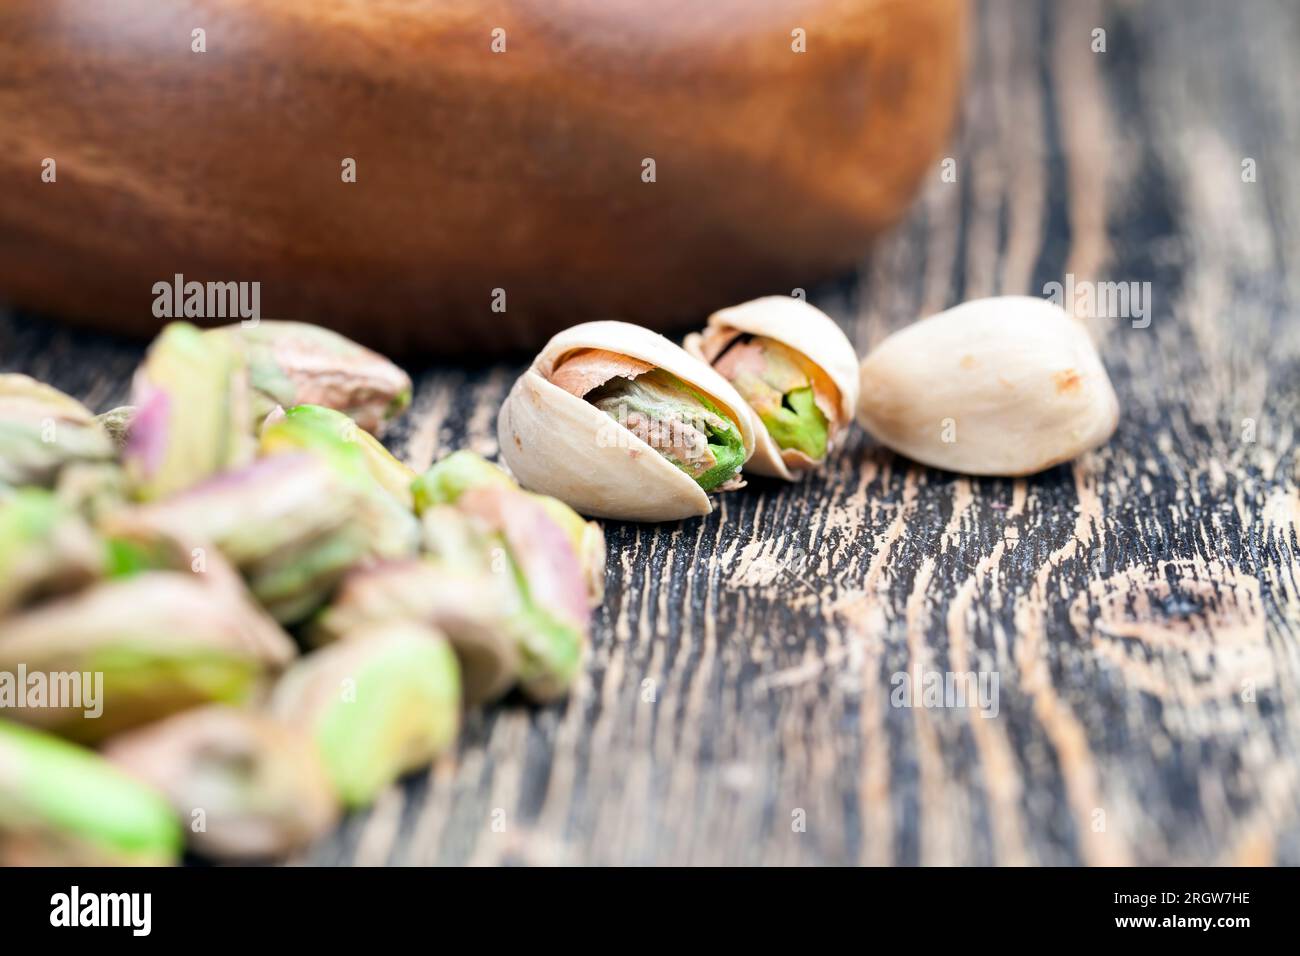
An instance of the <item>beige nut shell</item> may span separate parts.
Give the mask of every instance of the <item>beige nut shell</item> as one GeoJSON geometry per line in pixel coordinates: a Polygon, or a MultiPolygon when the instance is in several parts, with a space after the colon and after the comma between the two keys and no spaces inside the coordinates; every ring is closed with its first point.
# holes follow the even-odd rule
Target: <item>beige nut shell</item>
{"type": "Polygon", "coordinates": [[[559,498],[584,515],[635,521],[667,521],[708,514],[713,508],[709,497],[696,482],[601,410],[551,383],[548,378],[562,357],[580,349],[601,349],[634,358],[667,371],[709,396],[738,425],[748,461],[755,448],[756,435],[746,405],[730,384],[713,369],[661,335],[635,325],[611,320],[577,325],[554,336],[512,388],[498,415],[498,438],[502,458],[524,488],[559,498]]]}
{"type": "MultiPolygon", "coordinates": [[[[802,354],[825,373],[839,394],[839,415],[831,430],[828,452],[840,443],[857,407],[859,387],[858,357],[852,344],[833,319],[804,300],[789,296],[767,296],[717,311],[708,318],[710,328],[722,328],[775,340],[802,354]]],[[[756,435],[756,450],[746,469],[752,473],[794,481],[797,475],[791,471],[786,455],[802,457],[796,452],[784,453],[768,433],[760,418],[746,404],[756,435]]],[[[698,332],[687,336],[684,346],[689,353],[703,360],[702,337],[698,332]]]]}
{"type": "Polygon", "coordinates": [[[1071,459],[1107,440],[1116,428],[1119,412],[1118,399],[1086,327],[1053,303],[1032,297],[1006,296],[971,301],[920,321],[889,336],[862,361],[858,420],[880,443],[923,464],[972,475],[1017,476],[1032,474],[1071,459]]]}

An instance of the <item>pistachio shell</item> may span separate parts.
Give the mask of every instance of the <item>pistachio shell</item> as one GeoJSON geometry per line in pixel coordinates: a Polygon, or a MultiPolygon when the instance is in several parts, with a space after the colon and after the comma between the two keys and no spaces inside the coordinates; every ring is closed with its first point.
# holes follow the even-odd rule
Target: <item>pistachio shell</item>
{"type": "Polygon", "coordinates": [[[713,510],[709,497],[700,486],[646,443],[596,407],[547,380],[562,357],[581,349],[602,349],[663,369],[710,397],[738,427],[748,459],[753,453],[756,439],[749,411],[735,389],[711,368],[659,334],[628,323],[605,321],[581,324],[555,335],[515,384],[502,407],[497,424],[502,457],[524,488],[556,497],[585,515],[641,521],[671,520],[706,514],[713,510]]]}
{"type": "Polygon", "coordinates": [[[446,641],[435,629],[413,623],[394,622],[376,625],[374,632],[309,653],[287,672],[276,687],[270,706],[278,718],[309,733],[316,745],[340,799],[348,807],[366,806],[386,787],[405,774],[426,765],[454,742],[460,721],[461,699],[457,659],[446,641]]]}
{"type": "Polygon", "coordinates": [[[1118,400],[1086,327],[1053,303],[1031,297],[1009,296],[972,301],[918,322],[888,337],[865,358],[861,370],[860,423],[881,443],[924,464],[967,474],[1013,476],[1032,474],[1072,458],[1108,439],[1118,423],[1118,400]]]}
{"type": "MultiPolygon", "coordinates": [[[[832,423],[830,449],[839,443],[855,412],[859,389],[858,358],[853,346],[839,326],[825,313],[803,300],[788,296],[768,296],[717,311],[708,320],[709,331],[704,335],[697,333],[687,336],[683,348],[702,360],[711,361],[711,344],[719,348],[730,339],[729,333],[744,333],[774,340],[800,353],[823,372],[838,394],[837,413],[832,423]]],[[[746,470],[757,474],[791,480],[797,477],[791,470],[807,470],[819,464],[797,451],[783,450],[769,434],[760,418],[750,409],[757,438],[754,456],[746,465],[746,470]]]]}
{"type": "Polygon", "coordinates": [[[127,775],[91,751],[28,728],[0,720],[0,866],[73,866],[168,865],[175,862],[181,847],[180,828],[163,796],[127,775]]]}
{"type": "Polygon", "coordinates": [[[327,833],[337,820],[340,811],[318,753],[307,736],[257,712],[217,705],[192,709],[109,740],[102,753],[125,772],[163,794],[186,826],[190,847],[199,854],[218,860],[249,860],[285,854],[327,833]]]}

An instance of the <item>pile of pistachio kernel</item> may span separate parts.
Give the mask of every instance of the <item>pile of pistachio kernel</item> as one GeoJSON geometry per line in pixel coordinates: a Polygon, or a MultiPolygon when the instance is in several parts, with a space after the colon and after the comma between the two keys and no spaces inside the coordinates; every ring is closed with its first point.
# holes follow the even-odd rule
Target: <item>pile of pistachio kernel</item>
{"type": "Polygon", "coordinates": [[[220,861],[283,856],[330,830],[345,809],[365,806],[393,781],[430,763],[455,742],[464,708],[493,700],[516,688],[536,702],[561,697],[581,670],[592,608],[602,597],[606,549],[600,528],[553,498],[524,492],[505,472],[468,451],[454,452],[418,476],[374,437],[410,403],[411,381],[394,363],[330,331],[299,323],[267,322],[204,331],[180,322],[162,330],[133,379],[131,405],[98,416],[60,391],[22,375],[0,375],[0,864],[168,864],[189,852],[220,861]]]}

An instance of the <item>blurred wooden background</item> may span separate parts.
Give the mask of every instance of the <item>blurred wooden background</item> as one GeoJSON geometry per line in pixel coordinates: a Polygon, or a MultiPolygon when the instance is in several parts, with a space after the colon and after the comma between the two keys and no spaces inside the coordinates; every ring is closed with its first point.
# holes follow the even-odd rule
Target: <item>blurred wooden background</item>
{"type": "MultiPolygon", "coordinates": [[[[852,277],[811,297],[846,324],[862,352],[911,319],[974,296],[1042,292],[1050,280],[1150,282],[1150,324],[1107,316],[1090,320],[1122,401],[1118,435],[1099,452],[1030,480],[972,480],[915,466],[880,449],[859,432],[824,477],[790,488],[755,481],[707,519],[652,528],[609,524],[608,592],[586,675],[566,703],[540,710],[513,701],[470,717],[456,754],[390,793],[301,863],[1300,864],[1300,221],[1300,7],[1285,0],[1150,0],[1139,2],[991,0],[979,3],[965,116],[952,152],[956,183],[935,174],[911,216],[852,277]],[[997,710],[892,706],[894,675],[911,671],[996,674],[997,710]]],[[[495,453],[494,414],[519,366],[426,369],[419,377],[414,410],[393,443],[418,468],[457,446],[495,453]]],[[[120,401],[140,349],[134,344],[64,330],[29,315],[0,314],[0,366],[43,377],[104,409],[120,401]]]]}

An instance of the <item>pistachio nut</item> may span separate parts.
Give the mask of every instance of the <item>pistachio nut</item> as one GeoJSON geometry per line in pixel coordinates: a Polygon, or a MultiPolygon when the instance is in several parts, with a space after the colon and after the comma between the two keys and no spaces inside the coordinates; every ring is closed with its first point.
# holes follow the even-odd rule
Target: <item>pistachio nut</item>
{"type": "Polygon", "coordinates": [[[419,524],[411,509],[410,484],[414,474],[389,454],[378,441],[341,414],[318,406],[296,406],[285,411],[283,416],[269,420],[261,431],[260,448],[262,455],[306,452],[319,456],[358,494],[357,517],[366,530],[370,555],[379,559],[399,558],[413,554],[419,545],[419,524]]]}
{"type": "MultiPolygon", "coordinates": [[[[502,469],[467,449],[452,453],[433,465],[412,484],[416,509],[420,514],[432,506],[443,504],[455,505],[466,490],[482,487],[497,487],[518,490],[518,485],[502,469]]],[[[577,512],[560,500],[547,495],[525,493],[532,497],[569,538],[582,566],[592,604],[600,604],[604,594],[606,555],[604,533],[598,523],[584,520],[577,512]]]]}
{"type": "Polygon", "coordinates": [[[721,375],[660,335],[627,323],[605,321],[581,324],[555,335],[515,384],[500,411],[497,429],[502,458],[525,488],[555,497],[590,516],[649,521],[678,519],[711,512],[710,492],[740,487],[739,470],[755,449],[755,434],[744,401],[721,375]]]}
{"type": "Polygon", "coordinates": [[[136,407],[129,405],[116,407],[98,415],[95,419],[109,436],[115,447],[120,451],[125,449],[129,441],[131,424],[136,412],[136,407]]]}
{"type": "MultiPolygon", "coordinates": [[[[551,520],[542,506],[533,498],[499,487],[480,487],[463,493],[456,510],[478,526],[473,533],[487,543],[490,567],[496,573],[508,573],[518,590],[521,607],[512,620],[521,651],[519,679],[523,692],[541,703],[565,694],[582,667],[590,622],[587,583],[580,558],[564,530],[551,520]]],[[[454,528],[451,514],[425,512],[425,529],[454,528]]],[[[445,544],[430,548],[435,555],[446,555],[445,544]]],[[[426,545],[432,543],[426,530],[426,545]]]]}
{"type": "Polygon", "coordinates": [[[74,866],[169,865],[177,861],[181,846],[180,828],[164,797],[130,777],[93,752],[41,732],[0,720],[0,866],[74,866]]]}
{"type": "Polygon", "coordinates": [[[429,507],[447,504],[454,505],[465,491],[471,488],[490,486],[517,489],[519,485],[503,470],[470,450],[458,450],[441,459],[413,481],[411,487],[417,512],[421,513],[429,507]]]}
{"type": "Polygon", "coordinates": [[[133,570],[6,618],[0,637],[0,674],[18,675],[15,698],[5,715],[83,741],[99,741],[112,734],[205,702],[244,702],[255,697],[265,677],[284,666],[296,653],[291,639],[246,596],[242,583],[214,549],[202,555],[202,571],[133,570]]]}
{"type": "Polygon", "coordinates": [[[105,571],[106,550],[82,518],[62,504],[52,493],[40,488],[23,488],[0,500],[0,617],[26,604],[52,596],[81,589],[105,571]]]}
{"type": "Polygon", "coordinates": [[[176,322],[167,325],[154,341],[134,378],[132,396],[135,407],[123,459],[137,496],[148,501],[173,494],[219,472],[242,466],[251,460],[255,448],[250,432],[251,417],[244,357],[233,342],[207,336],[191,324],[176,322]]]}
{"type": "Polygon", "coordinates": [[[923,464],[969,474],[1009,476],[1029,475],[1070,459],[1106,441],[1116,428],[1119,411],[1117,397],[1086,328],[1053,303],[1032,297],[1006,296],[972,301],[920,321],[886,338],[862,362],[859,422],[882,444],[923,464]]]}
{"type": "Polygon", "coordinates": [[[755,452],[745,469],[754,473],[789,480],[820,466],[842,437],[854,415],[858,394],[858,358],[850,341],[830,317],[802,299],[773,295],[724,309],[710,316],[706,330],[686,337],[685,350],[706,361],[735,387],[752,411],[757,439],[755,452]]]}
{"type": "Polygon", "coordinates": [[[412,483],[417,476],[408,466],[394,457],[381,442],[343,413],[322,406],[305,404],[272,412],[261,429],[264,437],[262,447],[263,453],[273,453],[282,445],[294,449],[310,446],[310,437],[324,435],[331,441],[339,440],[355,444],[360,452],[359,459],[372,479],[408,510],[413,509],[412,483]],[[285,420],[298,427],[280,426],[285,420]]]}
{"type": "MultiPolygon", "coordinates": [[[[462,693],[466,706],[485,704],[500,698],[518,681],[522,641],[517,629],[523,607],[515,582],[507,573],[493,573],[483,549],[467,545],[455,548],[456,556],[436,563],[423,557],[387,562],[356,569],[343,582],[329,608],[313,621],[308,638],[316,645],[373,633],[375,623],[411,621],[432,625],[447,636],[460,662],[462,693]]],[[[466,521],[453,513],[450,522],[465,525],[466,521]]]]}
{"type": "Polygon", "coordinates": [[[97,522],[127,504],[128,487],[123,469],[115,462],[77,462],[64,467],[56,483],[55,494],[59,501],[72,510],[84,515],[93,522],[97,522]]]}
{"type": "Polygon", "coordinates": [[[188,826],[188,842],[194,851],[208,858],[227,861],[259,859],[286,854],[327,833],[339,818],[339,807],[317,750],[306,735],[258,712],[219,705],[210,705],[189,710],[111,739],[101,752],[112,763],[165,796],[177,816],[188,826]]]}
{"type": "Polygon", "coordinates": [[[214,330],[208,334],[233,338],[242,345],[248,357],[254,419],[261,420],[277,406],[287,408],[302,404],[318,405],[341,411],[369,433],[381,434],[388,423],[404,411],[411,401],[412,382],[405,372],[384,357],[332,331],[308,323],[263,320],[252,326],[233,325],[214,330]]]}
{"type": "Polygon", "coordinates": [[[564,694],[580,672],[586,645],[590,614],[581,563],[565,533],[546,513],[537,497],[495,484],[465,491],[458,500],[461,506],[439,505],[426,508],[423,515],[426,556],[422,559],[385,563],[352,572],[340,588],[333,604],[313,624],[311,635],[316,643],[352,637],[369,623],[410,619],[431,624],[447,635],[460,659],[465,700],[472,705],[497,699],[517,683],[529,697],[542,703],[564,694]]]}
{"type": "Polygon", "coordinates": [[[212,542],[244,575],[252,592],[279,622],[299,621],[323,602],[349,568],[361,561],[369,551],[369,535],[357,517],[363,496],[356,481],[346,480],[320,456],[296,452],[257,460],[244,468],[219,475],[169,498],[110,516],[103,524],[107,532],[122,534],[141,528],[212,542]]]}
{"type": "Polygon", "coordinates": [[[308,733],[317,747],[340,800],[347,807],[365,806],[396,779],[430,762],[454,742],[459,726],[461,707],[460,683],[456,657],[448,643],[436,630],[410,621],[375,624],[372,631],[307,654],[285,673],[277,685],[270,704],[274,716],[308,733]]]}
{"type": "Polygon", "coordinates": [[[25,375],[0,373],[0,485],[22,486],[30,485],[53,486],[61,468],[70,463],[110,461],[114,455],[113,445],[107,434],[84,405],[58,390],[25,375]]]}

